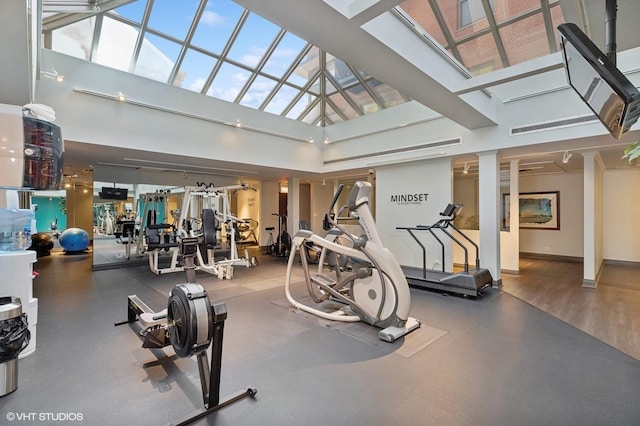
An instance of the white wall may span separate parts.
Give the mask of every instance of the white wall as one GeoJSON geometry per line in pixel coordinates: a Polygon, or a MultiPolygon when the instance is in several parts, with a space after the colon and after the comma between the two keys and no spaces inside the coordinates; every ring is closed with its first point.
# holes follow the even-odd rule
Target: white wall
{"type": "Polygon", "coordinates": [[[583,187],[583,173],[566,173],[564,174],[556,174],[520,177],[520,193],[529,192],[536,192],[559,191],[560,230],[536,230],[520,229],[520,252],[564,256],[583,257],[583,230],[584,226],[583,203],[584,194],[583,187]]]}
{"type": "Polygon", "coordinates": [[[334,182],[327,181],[325,185],[314,183],[311,184],[311,198],[310,202],[311,218],[310,222],[311,230],[319,235],[323,235],[327,232],[323,230],[323,220],[326,213],[327,213],[335,191],[334,182]]]}
{"type": "MultiPolygon", "coordinates": [[[[403,226],[429,225],[437,221],[440,217],[439,213],[452,201],[453,191],[453,182],[451,170],[451,163],[449,159],[440,159],[436,160],[413,162],[395,166],[387,166],[377,169],[376,178],[376,215],[378,231],[383,242],[396,257],[401,264],[422,267],[422,253],[418,245],[405,230],[397,230],[396,227],[403,226]],[[392,201],[392,196],[403,195],[407,194],[428,194],[426,201],[414,204],[405,204],[392,201]]],[[[434,263],[441,261],[440,246],[427,232],[421,231],[424,236],[422,240],[427,249],[427,266],[432,267],[434,263]]],[[[445,261],[445,266],[452,264],[449,248],[445,261]]]]}
{"type": "Polygon", "coordinates": [[[278,217],[271,214],[278,213],[279,207],[279,184],[276,182],[262,182],[260,194],[260,218],[258,218],[260,230],[260,245],[265,246],[268,240],[269,234],[265,229],[267,227],[274,227],[273,235],[274,243],[277,238],[278,224],[278,217]]]}
{"type": "Polygon", "coordinates": [[[253,183],[249,186],[254,189],[243,190],[237,191],[237,206],[236,211],[232,211],[233,214],[242,219],[252,219],[258,221],[258,227],[254,231],[257,241],[260,242],[263,228],[260,225],[260,209],[261,199],[260,195],[261,191],[261,187],[260,183],[253,183]]]}
{"type": "Polygon", "coordinates": [[[323,140],[321,128],[213,98],[61,54],[42,49],[42,69],[55,68],[66,76],[64,82],[58,83],[45,79],[38,82],[35,102],[51,106],[56,112],[56,122],[61,128],[65,139],[81,143],[95,144],[97,150],[102,145],[140,150],[143,158],[145,151],[200,158],[230,161],[245,164],[311,171],[319,171],[322,166],[322,144],[310,144],[307,139],[323,140]],[[117,102],[114,98],[120,92],[126,95],[128,102],[117,102]],[[238,118],[244,126],[238,129],[232,125],[238,118]],[[89,94],[85,91],[98,92],[101,96],[89,94]],[[261,132],[249,130],[252,128],[265,130],[261,132]]]}
{"type": "Polygon", "coordinates": [[[640,186],[640,168],[625,170],[609,170],[604,173],[603,180],[603,259],[640,262],[640,211],[640,198],[637,191],[640,186]]]}

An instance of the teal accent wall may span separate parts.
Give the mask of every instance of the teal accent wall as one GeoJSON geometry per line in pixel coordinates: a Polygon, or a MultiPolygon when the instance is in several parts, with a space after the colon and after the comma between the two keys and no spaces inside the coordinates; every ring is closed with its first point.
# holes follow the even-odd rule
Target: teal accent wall
{"type": "Polygon", "coordinates": [[[66,215],[60,209],[60,202],[63,197],[44,197],[32,196],[31,201],[32,205],[37,205],[37,210],[35,211],[36,227],[38,232],[46,232],[51,231],[51,223],[57,219],[58,227],[58,231],[61,232],[67,228],[67,220],[66,215]]]}

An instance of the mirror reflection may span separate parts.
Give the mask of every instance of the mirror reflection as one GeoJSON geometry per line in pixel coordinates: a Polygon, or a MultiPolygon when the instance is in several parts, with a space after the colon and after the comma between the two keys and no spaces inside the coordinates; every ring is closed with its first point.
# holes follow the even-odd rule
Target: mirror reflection
{"type": "Polygon", "coordinates": [[[175,239],[184,187],[141,184],[130,184],[101,182],[95,181],[94,186],[93,219],[93,265],[109,264],[134,260],[145,262],[147,257],[144,236],[144,230],[151,225],[166,225],[166,234],[168,238],[175,239]]]}

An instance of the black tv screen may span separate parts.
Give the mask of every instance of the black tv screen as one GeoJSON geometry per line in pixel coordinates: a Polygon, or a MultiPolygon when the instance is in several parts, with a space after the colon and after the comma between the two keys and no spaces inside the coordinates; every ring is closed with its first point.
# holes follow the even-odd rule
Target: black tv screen
{"type": "Polygon", "coordinates": [[[562,38],[563,59],[569,84],[579,95],[605,126],[614,138],[619,139],[632,125],[636,123],[640,114],[640,92],[591,40],[580,29],[576,24],[567,23],[557,26],[562,38]]]}
{"type": "Polygon", "coordinates": [[[114,200],[126,200],[128,197],[128,188],[122,188],[102,187],[99,195],[101,199],[114,200]]]}

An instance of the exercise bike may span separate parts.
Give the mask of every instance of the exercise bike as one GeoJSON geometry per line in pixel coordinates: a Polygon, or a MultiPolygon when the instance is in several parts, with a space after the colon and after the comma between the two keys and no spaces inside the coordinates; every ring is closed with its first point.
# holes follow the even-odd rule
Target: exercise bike
{"type": "Polygon", "coordinates": [[[176,424],[187,425],[247,396],[253,397],[258,391],[253,386],[223,402],[220,402],[220,387],[222,352],[224,325],[227,315],[225,303],[211,304],[205,289],[195,281],[195,259],[198,242],[198,237],[184,237],[181,241],[181,251],[184,259],[187,278],[187,283],[177,285],[171,290],[166,309],[156,313],[135,295],[128,296],[127,313],[128,317],[126,321],[118,322],[113,325],[117,326],[141,321],[144,328],[139,333],[143,338],[143,348],[161,348],[171,345],[178,357],[186,357],[197,356],[197,360],[204,404],[204,409],[176,424]],[[211,363],[208,362],[207,350],[211,345],[211,363]]]}
{"type": "Polygon", "coordinates": [[[274,229],[273,227],[264,229],[270,233],[270,241],[268,244],[267,254],[274,254],[279,257],[288,257],[291,251],[291,238],[287,230],[287,216],[276,213],[272,213],[272,216],[278,216],[278,232],[275,243],[273,242],[272,233],[274,229]]]}
{"type": "Polygon", "coordinates": [[[409,316],[411,300],[409,287],[399,264],[391,252],[383,246],[368,204],[371,187],[370,182],[355,182],[346,205],[340,209],[336,218],[332,212],[344,187],[340,184],[324,220],[331,228],[325,238],[308,230],[299,230],[294,236],[286,273],[285,290],[287,299],[296,308],[329,320],[348,322],[360,321],[381,328],[377,337],[389,343],[420,327],[420,322],[409,316]],[[291,290],[292,272],[297,253],[300,257],[308,293],[315,305],[311,306],[300,302],[293,297],[291,290]],[[356,218],[364,233],[361,237],[350,234],[339,222],[339,217],[346,209],[350,218],[356,218]],[[310,243],[321,251],[316,274],[312,274],[304,252],[310,243]],[[336,302],[342,305],[340,309],[329,311],[336,302]]]}

